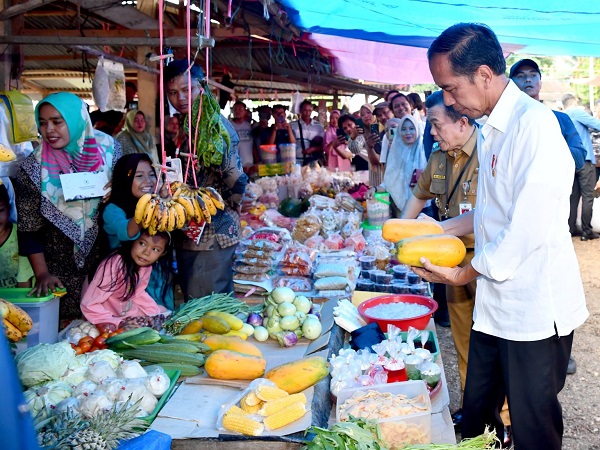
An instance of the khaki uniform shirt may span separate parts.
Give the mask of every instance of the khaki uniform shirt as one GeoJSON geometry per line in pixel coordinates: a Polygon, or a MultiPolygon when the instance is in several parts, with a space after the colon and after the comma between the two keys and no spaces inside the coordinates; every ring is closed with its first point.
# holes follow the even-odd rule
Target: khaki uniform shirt
{"type": "MultiPolygon", "coordinates": [[[[439,150],[432,153],[426,167],[421,174],[418,183],[413,190],[413,194],[417,199],[426,200],[435,198],[440,210],[440,219],[442,219],[447,204],[449,218],[457,217],[460,213],[459,205],[465,199],[465,192],[463,188],[463,183],[468,182],[469,186],[466,197],[471,206],[475,208],[478,179],[479,163],[476,146],[478,133],[477,127],[466,143],[458,152],[450,151],[446,152],[439,150]],[[462,171],[462,175],[450,199],[448,197],[462,171]],[[468,162],[468,164],[463,173],[463,169],[468,162]]],[[[467,248],[474,248],[474,234],[461,237],[467,248]]]]}

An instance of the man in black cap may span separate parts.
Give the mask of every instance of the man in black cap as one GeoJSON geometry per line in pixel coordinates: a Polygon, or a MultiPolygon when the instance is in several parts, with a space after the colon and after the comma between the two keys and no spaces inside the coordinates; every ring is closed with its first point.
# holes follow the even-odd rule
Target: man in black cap
{"type": "MultiPolygon", "coordinates": [[[[509,76],[521,90],[534,99],[539,101],[539,93],[541,89],[541,73],[538,64],[534,61],[530,59],[522,59],[513,65],[510,70],[509,76]]],[[[586,151],[582,144],[581,139],[570,118],[567,114],[558,111],[552,110],[558,120],[562,133],[575,161],[576,170],[578,171],[584,166],[586,157],[586,151]]],[[[573,357],[570,355],[567,371],[568,375],[576,373],[576,363],[573,357]]]]}

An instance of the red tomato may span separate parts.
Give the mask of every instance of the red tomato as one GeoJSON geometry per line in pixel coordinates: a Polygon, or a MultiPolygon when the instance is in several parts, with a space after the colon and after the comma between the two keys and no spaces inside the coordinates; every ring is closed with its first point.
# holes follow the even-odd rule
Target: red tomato
{"type": "Polygon", "coordinates": [[[81,346],[84,343],[89,343],[91,347],[91,343],[93,343],[94,339],[92,336],[86,336],[82,338],[81,338],[78,343],[77,345],[81,346]]]}
{"type": "Polygon", "coordinates": [[[117,333],[116,331],[114,332],[109,333],[109,337],[108,335],[109,338],[115,336],[119,334],[120,333],[117,333]]]}
{"type": "Polygon", "coordinates": [[[108,335],[106,336],[103,335],[105,334],[102,334],[96,338],[93,342],[93,346],[95,347],[99,347],[105,344],[105,340],[107,339],[108,335]]]}
{"type": "Polygon", "coordinates": [[[104,339],[107,339],[109,336],[110,332],[106,331],[108,332],[105,332],[101,333],[99,337],[104,337],[104,339]]]}
{"type": "Polygon", "coordinates": [[[74,349],[76,353],[76,355],[79,355],[83,353],[82,349],[80,348],[82,347],[76,346],[74,349]]]}
{"type": "Polygon", "coordinates": [[[79,347],[81,348],[83,354],[89,351],[92,346],[92,344],[91,343],[86,341],[86,342],[81,343],[80,341],[79,347]]]}
{"type": "Polygon", "coordinates": [[[70,344],[71,346],[75,351],[76,344],[72,343],[70,344]]]}
{"type": "Polygon", "coordinates": [[[117,334],[124,333],[122,332],[127,331],[123,328],[119,328],[114,332],[117,334]]]}
{"type": "Polygon", "coordinates": [[[92,346],[89,350],[90,353],[95,351],[98,350],[99,350],[99,348],[95,346],[92,346]]]}

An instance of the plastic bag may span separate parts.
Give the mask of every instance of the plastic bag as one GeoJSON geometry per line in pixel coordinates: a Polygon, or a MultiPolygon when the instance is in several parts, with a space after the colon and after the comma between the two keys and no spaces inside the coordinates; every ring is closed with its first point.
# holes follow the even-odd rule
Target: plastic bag
{"type": "Polygon", "coordinates": [[[291,101],[291,112],[294,114],[299,115],[300,113],[300,105],[305,98],[304,97],[299,91],[297,91],[292,94],[291,101]]]}
{"type": "Polygon", "coordinates": [[[96,70],[92,84],[92,90],[94,101],[102,113],[110,110],[124,110],[126,104],[124,66],[120,63],[105,60],[101,57],[98,61],[96,70]]]}
{"type": "Polygon", "coordinates": [[[344,240],[340,234],[338,233],[332,233],[324,242],[325,247],[331,250],[340,250],[344,248],[344,240]]]}

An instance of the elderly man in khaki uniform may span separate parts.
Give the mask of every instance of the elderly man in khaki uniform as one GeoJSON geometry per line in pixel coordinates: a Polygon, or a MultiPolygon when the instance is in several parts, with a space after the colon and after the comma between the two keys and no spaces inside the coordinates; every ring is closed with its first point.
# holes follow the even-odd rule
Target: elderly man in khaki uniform
{"type": "MultiPolygon", "coordinates": [[[[427,201],[434,198],[439,209],[440,220],[455,217],[474,208],[476,199],[479,162],[476,147],[478,132],[473,120],[458,113],[453,109],[444,105],[442,91],[436,91],[426,99],[427,118],[431,125],[431,133],[436,143],[427,165],[423,171],[400,218],[412,219],[417,217],[427,201]],[[439,151],[434,149],[439,145],[439,151]]],[[[476,284],[476,279],[464,286],[446,286],[446,291],[451,328],[458,358],[461,387],[464,392],[466,376],[470,333],[472,324],[476,284]]],[[[469,263],[473,257],[474,234],[461,237],[467,249],[467,254],[461,266],[469,263]]],[[[453,414],[455,423],[461,421],[457,413],[453,414]]]]}

